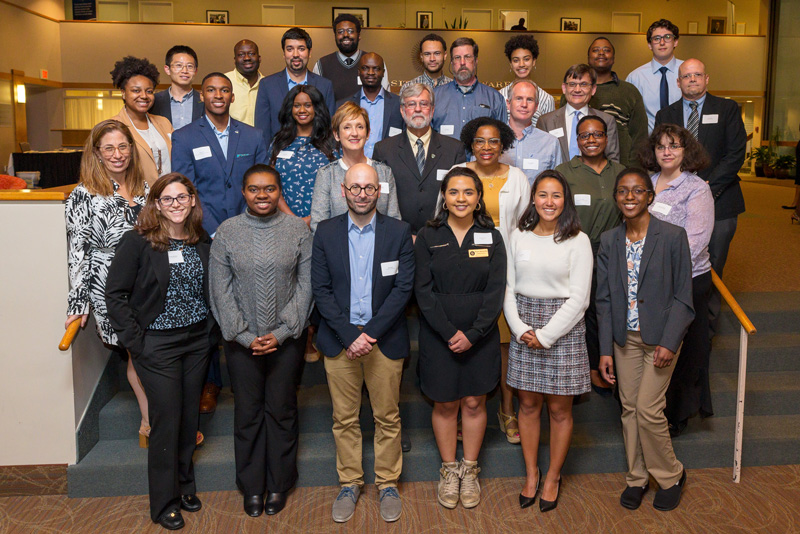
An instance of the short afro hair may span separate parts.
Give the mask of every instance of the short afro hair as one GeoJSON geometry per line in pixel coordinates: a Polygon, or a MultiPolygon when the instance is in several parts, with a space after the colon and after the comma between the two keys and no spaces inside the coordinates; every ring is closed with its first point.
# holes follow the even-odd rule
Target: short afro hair
{"type": "Polygon", "coordinates": [[[518,49],[524,49],[530,51],[535,61],[539,56],[539,47],[537,42],[533,35],[527,34],[522,34],[510,38],[505,45],[505,54],[510,62],[511,60],[511,54],[518,49]]]}
{"type": "Polygon", "coordinates": [[[133,56],[125,56],[122,60],[115,63],[114,68],[110,73],[114,87],[122,91],[131,77],[139,75],[144,76],[152,81],[154,89],[158,85],[159,77],[159,72],[157,67],[146,58],[137,58],[133,56]]]}
{"type": "Polygon", "coordinates": [[[478,130],[482,127],[489,126],[496,128],[499,132],[502,146],[502,152],[507,151],[513,144],[516,138],[512,129],[505,123],[491,117],[479,117],[468,122],[463,128],[461,132],[460,139],[470,152],[472,152],[471,147],[478,130]]]}

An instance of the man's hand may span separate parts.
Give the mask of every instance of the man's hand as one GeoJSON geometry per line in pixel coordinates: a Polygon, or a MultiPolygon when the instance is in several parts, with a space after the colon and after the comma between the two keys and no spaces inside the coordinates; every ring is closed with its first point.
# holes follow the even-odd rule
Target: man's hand
{"type": "Polygon", "coordinates": [[[377,340],[362,332],[360,336],[347,348],[346,354],[349,360],[354,360],[369,353],[372,349],[373,344],[377,343],[377,340]]]}
{"type": "Polygon", "coordinates": [[[660,368],[664,368],[670,366],[675,356],[675,353],[666,348],[661,346],[657,346],[654,355],[654,359],[653,363],[655,367],[660,368]]]}
{"type": "Polygon", "coordinates": [[[612,385],[616,383],[616,379],[614,371],[614,364],[612,356],[602,355],[604,356],[600,356],[599,365],[599,370],[602,377],[605,381],[612,385]]]}

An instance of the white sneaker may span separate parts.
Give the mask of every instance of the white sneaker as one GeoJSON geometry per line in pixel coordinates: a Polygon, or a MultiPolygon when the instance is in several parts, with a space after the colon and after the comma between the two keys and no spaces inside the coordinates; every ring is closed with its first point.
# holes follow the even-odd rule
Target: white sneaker
{"type": "Polygon", "coordinates": [[[439,503],[446,508],[453,509],[457,506],[459,499],[461,470],[458,462],[443,463],[440,472],[440,477],[438,485],[438,493],[437,498],[439,503]]]}
{"type": "Polygon", "coordinates": [[[480,485],[478,481],[478,474],[481,470],[478,466],[476,461],[467,461],[462,458],[461,467],[462,475],[460,489],[460,497],[461,503],[464,508],[474,508],[480,503],[480,485]]]}

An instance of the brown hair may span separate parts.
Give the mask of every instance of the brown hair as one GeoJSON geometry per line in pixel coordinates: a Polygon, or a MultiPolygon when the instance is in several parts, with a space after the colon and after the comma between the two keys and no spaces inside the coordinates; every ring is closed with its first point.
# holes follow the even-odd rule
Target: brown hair
{"type": "Polygon", "coordinates": [[[569,184],[563,175],[555,170],[545,170],[536,177],[532,185],[528,206],[520,218],[518,226],[521,231],[533,231],[539,222],[540,218],[535,206],[535,198],[539,184],[546,179],[554,179],[561,185],[564,196],[564,204],[562,212],[558,217],[554,239],[554,243],[561,243],[579,234],[581,230],[581,225],[569,184]]]}
{"type": "Polygon", "coordinates": [[[166,221],[157,206],[158,200],[167,186],[173,183],[179,183],[185,186],[189,194],[195,198],[195,204],[185,222],[184,227],[188,236],[186,244],[195,245],[205,234],[202,225],[202,208],[196,188],[190,180],[182,174],[173,172],[160,177],[151,188],[145,205],[142,209],[134,229],[148,241],[154,250],[162,252],[168,250],[170,239],[166,221]]]}
{"type": "Polygon", "coordinates": [[[638,160],[645,169],[656,172],[660,172],[661,168],[655,155],[656,146],[660,144],[662,137],[667,136],[671,142],[676,142],[684,147],[681,171],[696,173],[706,168],[710,163],[710,159],[705,148],[701,145],[687,129],[674,124],[660,124],[655,126],[649,137],[639,147],[638,160]]]}
{"type": "Polygon", "coordinates": [[[357,104],[351,101],[347,101],[338,108],[331,120],[331,128],[338,136],[340,127],[345,121],[357,119],[359,116],[363,118],[365,122],[368,136],[370,129],[370,124],[368,112],[357,104]]]}
{"type": "Polygon", "coordinates": [[[116,131],[122,132],[130,146],[129,164],[126,172],[125,183],[130,193],[135,196],[145,195],[145,183],[144,176],[138,161],[138,154],[134,139],[128,127],[119,121],[111,119],[100,122],[93,128],[84,145],[83,155],[81,160],[79,181],[91,195],[111,196],[114,192],[112,181],[108,175],[99,155],[99,142],[106,134],[116,131]]]}

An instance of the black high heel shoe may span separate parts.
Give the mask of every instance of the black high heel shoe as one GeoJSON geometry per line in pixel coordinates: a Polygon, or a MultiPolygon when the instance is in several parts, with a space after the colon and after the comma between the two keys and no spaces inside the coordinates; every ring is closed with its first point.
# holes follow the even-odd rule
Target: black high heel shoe
{"type": "Polygon", "coordinates": [[[782,205],[782,209],[791,210],[793,210],[797,208],[796,204],[795,206],[782,205]]]}
{"type": "Polygon", "coordinates": [[[560,495],[561,477],[559,477],[557,489],[557,493],[556,497],[554,501],[548,501],[540,497],[539,503],[541,513],[542,512],[547,512],[552,510],[557,507],[558,501],[560,495]]]}
{"type": "Polygon", "coordinates": [[[537,494],[541,485],[541,470],[537,467],[537,484],[533,496],[529,497],[524,496],[521,492],[519,495],[519,502],[521,509],[527,508],[533,505],[536,499],[537,494]]]}

